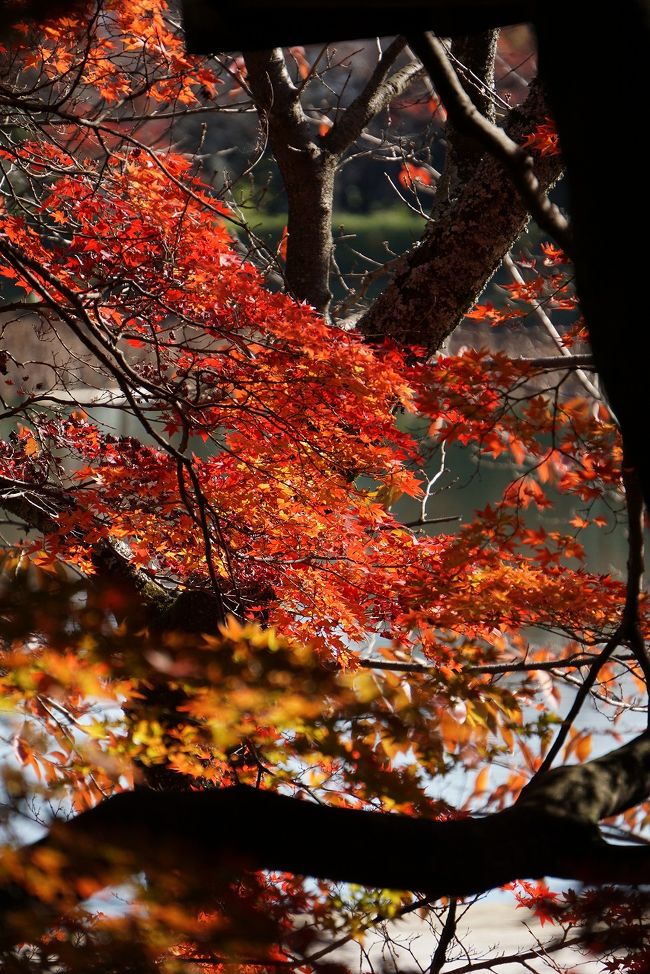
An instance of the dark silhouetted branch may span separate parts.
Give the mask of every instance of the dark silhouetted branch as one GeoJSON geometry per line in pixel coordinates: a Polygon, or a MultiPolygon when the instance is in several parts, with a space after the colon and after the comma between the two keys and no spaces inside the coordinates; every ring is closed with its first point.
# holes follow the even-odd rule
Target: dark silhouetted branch
{"type": "Polygon", "coordinates": [[[650,733],[646,733],[616,751],[583,765],[561,767],[533,780],[512,808],[485,817],[443,821],[330,807],[247,787],[197,792],[157,792],[145,789],[119,794],[69,821],[55,823],[46,838],[11,857],[11,880],[0,891],[0,906],[6,924],[1,946],[25,940],[26,916],[30,921],[29,936],[35,936],[34,926],[45,929],[62,909],[68,909],[91,891],[138,871],[145,871],[151,884],[163,884],[173,872],[176,897],[180,881],[190,890],[210,892],[249,869],[269,869],[374,887],[417,890],[431,897],[474,895],[518,878],[549,876],[586,882],[635,884],[647,881],[650,868],[650,848],[610,846],[599,833],[597,822],[636,805],[650,794],[650,733]],[[50,852],[62,863],[60,875],[67,891],[54,905],[41,902],[35,877],[40,864],[54,861],[50,852]],[[16,877],[28,877],[22,886],[16,877]]]}

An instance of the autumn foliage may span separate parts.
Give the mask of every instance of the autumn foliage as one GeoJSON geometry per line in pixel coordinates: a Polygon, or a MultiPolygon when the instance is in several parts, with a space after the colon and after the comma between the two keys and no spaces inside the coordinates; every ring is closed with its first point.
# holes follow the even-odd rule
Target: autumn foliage
{"type": "MultiPolygon", "coordinates": [[[[200,110],[223,88],[232,100],[246,84],[240,63],[191,58],[166,4],[106,1],[92,21],[73,15],[36,27],[18,24],[2,53],[3,97],[16,115],[0,145],[3,185],[0,266],[6,293],[0,380],[5,434],[0,445],[0,484],[8,519],[19,525],[4,547],[0,676],[7,847],[15,845],[20,815],[75,814],[135,785],[200,790],[241,782],[331,804],[447,819],[508,806],[540,766],[566,707],[566,687],[616,631],[628,594],[623,576],[590,571],[582,540],[623,524],[622,448],[611,411],[586,393],[574,371],[478,346],[429,358],[391,342],[368,344],[358,332],[331,324],[264,276],[270,260],[281,275],[282,260],[242,246],[240,214],[210,186],[196,159],[157,143],[166,113],[200,110]],[[465,454],[496,469],[505,487],[457,521],[436,522],[436,472],[465,454]],[[48,350],[44,365],[12,348],[18,329],[34,328],[48,350]],[[98,403],[131,420],[127,435],[97,417],[98,403]],[[78,396],[80,371],[94,396],[78,396]]],[[[174,971],[190,960],[215,971],[223,962],[318,967],[319,940],[341,930],[359,938],[373,915],[396,916],[417,894],[363,891],[261,872],[226,890],[192,890],[183,902],[135,878],[118,915],[78,907],[30,949],[31,969],[129,969],[126,962],[174,971]]],[[[544,242],[518,254],[526,282],[505,284],[497,305],[483,297],[466,316],[473,327],[519,323],[541,302],[571,316],[563,335],[565,353],[586,350],[567,258],[553,243],[544,242]]],[[[598,670],[593,692],[616,719],[644,688],[641,667],[622,650],[598,670]]],[[[8,851],[5,874],[65,906],[70,880],[61,862],[45,861],[27,877],[8,851]]],[[[585,761],[592,748],[591,729],[573,726],[562,749],[564,761],[585,761]]],[[[405,162],[398,179],[405,193],[431,184],[430,169],[405,162]]],[[[542,154],[558,151],[551,120],[527,144],[542,154]]],[[[549,901],[546,886],[516,893],[525,904],[549,901]]],[[[308,55],[296,48],[297,75],[309,78],[308,55]]],[[[560,924],[569,915],[549,906],[549,918],[560,924]]],[[[627,825],[646,822],[640,805],[627,825]]]]}

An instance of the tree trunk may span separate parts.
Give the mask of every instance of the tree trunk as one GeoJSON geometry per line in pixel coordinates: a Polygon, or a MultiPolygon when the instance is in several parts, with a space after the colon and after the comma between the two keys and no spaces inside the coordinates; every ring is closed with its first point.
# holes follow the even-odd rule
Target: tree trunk
{"type": "Polygon", "coordinates": [[[300,103],[300,90],[292,83],[281,49],[246,54],[247,80],[264,124],[268,127],[268,137],[285,184],[288,202],[288,233],[286,253],[286,277],[290,292],[299,300],[306,301],[322,314],[327,315],[331,298],[329,279],[333,243],[331,226],[334,179],[338,158],[312,141],[309,121],[300,103]]]}
{"type": "MultiPolygon", "coordinates": [[[[450,202],[443,215],[431,224],[424,238],[409,254],[392,281],[359,323],[358,328],[369,340],[381,342],[387,336],[399,343],[418,346],[431,353],[437,350],[471,307],[528,221],[529,215],[508,175],[494,158],[486,155],[458,198],[450,202]]],[[[525,103],[511,112],[507,132],[518,143],[546,118],[547,110],[541,86],[534,84],[525,103]]],[[[562,163],[558,157],[546,156],[536,159],[536,171],[542,187],[546,190],[560,176],[562,163]]]]}
{"type": "Polygon", "coordinates": [[[639,337],[646,325],[645,290],[648,274],[646,247],[633,241],[635,230],[645,233],[650,222],[647,155],[641,148],[650,89],[647,66],[650,43],[650,3],[646,0],[626,0],[617,6],[618,32],[624,52],[624,65],[611,52],[611,21],[601,16],[583,16],[556,2],[540,5],[538,24],[540,36],[540,63],[558,124],[562,151],[567,163],[577,285],[590,336],[596,367],[623,434],[628,460],[636,469],[642,485],[646,507],[650,510],[650,473],[648,383],[648,366],[645,354],[638,354],[639,337]],[[609,49],[609,72],[602,60],[609,49]]]}
{"type": "Polygon", "coordinates": [[[292,158],[279,159],[287,193],[288,205],[286,275],[291,292],[296,299],[306,301],[322,314],[327,316],[332,295],[329,284],[333,245],[332,228],[332,217],[334,178],[337,162],[336,157],[310,143],[306,150],[306,156],[295,153],[292,158]]]}

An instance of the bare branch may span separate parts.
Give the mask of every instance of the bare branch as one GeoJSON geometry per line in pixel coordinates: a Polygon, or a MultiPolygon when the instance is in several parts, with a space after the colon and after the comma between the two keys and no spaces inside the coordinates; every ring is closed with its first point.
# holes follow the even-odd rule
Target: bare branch
{"type": "Polygon", "coordinates": [[[434,952],[429,970],[429,974],[439,974],[447,960],[447,951],[455,936],[457,923],[456,917],[458,900],[455,898],[451,898],[449,904],[446,917],[438,943],[434,952]]]}
{"type": "Polygon", "coordinates": [[[359,138],[365,126],[397,97],[405,91],[413,81],[424,73],[422,66],[413,60],[387,78],[388,72],[406,46],[404,37],[398,37],[389,46],[383,54],[366,85],[338,119],[325,137],[325,143],[330,151],[341,154],[359,138]]]}
{"type": "Polygon", "coordinates": [[[567,715],[562,722],[555,739],[538,770],[535,775],[543,776],[550,768],[565,742],[572,726],[596,681],[602,668],[624,639],[625,631],[621,624],[616,630],[603,649],[591,665],[590,669],[575,697],[572,705],[567,715]]]}
{"type": "Polygon", "coordinates": [[[538,960],[549,954],[585,943],[583,936],[577,936],[570,938],[556,938],[548,943],[532,949],[502,956],[497,958],[491,958],[481,961],[471,962],[460,967],[454,968],[453,974],[473,974],[480,971],[490,971],[501,966],[519,964],[529,960],[538,960]]]}
{"type": "Polygon", "coordinates": [[[522,358],[520,361],[542,369],[554,370],[573,369],[594,369],[593,357],[589,354],[572,354],[570,353],[566,355],[554,356],[545,356],[533,358],[522,358]]]}
{"type": "MultiPolygon", "coordinates": [[[[570,358],[575,361],[575,357],[567,347],[563,344],[561,336],[550,317],[540,302],[533,302],[533,313],[548,333],[564,358],[570,358]]],[[[587,392],[597,400],[602,398],[599,389],[589,377],[578,366],[576,370],[577,375],[587,392]]],[[[514,282],[524,286],[525,280],[509,253],[504,256],[504,265],[510,274],[514,282]]],[[[589,360],[591,363],[591,356],[587,356],[589,360]]]]}
{"type": "MultiPolygon", "coordinates": [[[[469,666],[464,669],[465,673],[492,675],[534,672],[539,671],[551,672],[564,669],[580,669],[587,666],[591,666],[600,658],[591,654],[580,654],[566,659],[531,662],[514,660],[510,662],[469,666]]],[[[375,659],[363,659],[358,661],[358,665],[363,668],[385,670],[399,672],[419,673],[435,675],[437,667],[431,664],[411,662],[404,662],[375,659]]],[[[622,662],[635,658],[630,655],[615,658],[622,662]]]]}
{"type": "Polygon", "coordinates": [[[641,590],[644,565],[643,558],[643,500],[639,481],[634,469],[627,466],[624,455],[623,470],[629,526],[626,600],[619,626],[592,665],[571,706],[545,759],[536,773],[536,778],[545,774],[550,768],[565,742],[572,726],[595,683],[600,671],[618,646],[625,641],[629,644],[644,674],[646,686],[650,688],[650,665],[640,627],[639,612],[639,597],[641,590]]]}
{"type": "Polygon", "coordinates": [[[331,227],[335,170],[338,162],[337,156],[318,144],[311,138],[310,123],[302,108],[299,89],[292,83],[281,49],[246,53],[247,79],[261,114],[262,123],[268,126],[269,140],[282,175],[287,194],[288,209],[287,226],[286,277],[290,291],[299,299],[307,301],[323,314],[327,314],[331,298],[329,280],[333,243],[331,227]]]}

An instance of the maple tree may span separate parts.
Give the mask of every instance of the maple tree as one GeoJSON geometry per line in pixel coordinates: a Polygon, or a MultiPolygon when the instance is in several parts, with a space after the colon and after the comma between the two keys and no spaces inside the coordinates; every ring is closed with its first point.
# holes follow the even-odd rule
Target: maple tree
{"type": "Polygon", "coordinates": [[[1,144],[2,418],[14,427],[0,443],[0,498],[8,520],[2,584],[3,826],[0,947],[8,970],[141,970],[321,968],[341,944],[360,943],[385,921],[419,911],[437,930],[432,972],[452,962],[459,901],[503,885],[564,934],[548,950],[573,940],[641,971],[650,952],[646,897],[647,848],[631,842],[647,823],[649,738],[619,719],[646,710],[648,616],[641,589],[643,473],[595,381],[567,253],[574,246],[565,219],[544,194],[563,172],[558,137],[539,81],[509,107],[495,86],[496,32],[455,40],[450,49],[430,36],[385,44],[348,101],[327,80],[340,67],[331,53],[300,48],[208,57],[188,54],[175,11],[164,3],[106,0],[89,14],[72,9],[44,23],[16,23],[0,49],[1,144]],[[375,269],[334,303],[333,195],[338,173],[367,137],[382,163],[398,161],[396,192],[420,213],[435,183],[432,217],[419,244],[379,272],[390,281],[376,300],[366,298],[375,269]],[[199,157],[174,145],[184,119],[255,110],[284,182],[289,217],[277,253],[246,224],[233,181],[212,185],[199,157]],[[461,450],[504,473],[506,487],[475,511],[436,516],[437,491],[461,450]],[[372,128],[376,117],[401,101],[448,144],[442,174],[427,153],[372,128]],[[590,571],[581,534],[626,528],[627,576],[590,571]],[[524,357],[482,347],[493,325],[522,330],[532,318],[553,344],[524,357]],[[594,759],[590,727],[576,722],[592,699],[611,719],[613,749],[594,759]],[[440,349],[462,321],[480,337],[453,355],[440,349]],[[95,894],[128,883],[119,911],[96,905],[95,894]],[[544,232],[541,241],[518,241],[532,210],[544,232]],[[588,887],[557,895],[542,880],[550,875],[588,887]],[[510,280],[480,296],[503,257],[510,280]],[[131,423],[123,436],[97,414],[101,407],[131,423]],[[47,826],[41,840],[27,841],[24,819],[47,826]],[[602,820],[628,837],[628,845],[609,842],[602,820]],[[568,314],[559,331],[552,313],[568,314]]]}

